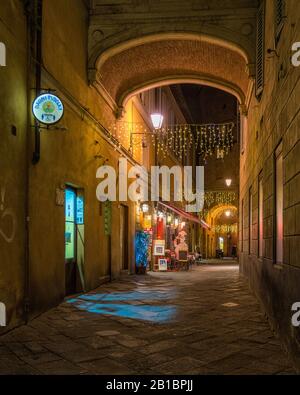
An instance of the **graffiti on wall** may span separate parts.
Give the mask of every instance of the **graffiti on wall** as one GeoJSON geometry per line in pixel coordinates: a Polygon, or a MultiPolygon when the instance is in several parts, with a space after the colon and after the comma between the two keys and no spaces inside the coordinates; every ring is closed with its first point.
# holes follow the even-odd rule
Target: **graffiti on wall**
{"type": "Polygon", "coordinates": [[[15,237],[16,233],[16,225],[17,223],[16,216],[13,210],[5,205],[5,202],[6,188],[0,186],[0,239],[2,238],[8,243],[12,243],[15,237]]]}

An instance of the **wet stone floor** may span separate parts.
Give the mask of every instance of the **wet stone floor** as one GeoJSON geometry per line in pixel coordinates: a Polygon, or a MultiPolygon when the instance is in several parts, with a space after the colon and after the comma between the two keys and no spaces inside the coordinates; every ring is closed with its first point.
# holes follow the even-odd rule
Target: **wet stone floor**
{"type": "Polygon", "coordinates": [[[0,338],[0,374],[160,374],[237,374],[295,374],[294,370],[279,342],[273,334],[253,295],[249,292],[246,281],[239,275],[238,266],[232,262],[205,265],[194,268],[190,272],[170,273],[153,273],[146,276],[124,276],[118,281],[107,284],[90,293],[70,298],[62,304],[30,322],[28,326],[18,328],[0,338]]]}

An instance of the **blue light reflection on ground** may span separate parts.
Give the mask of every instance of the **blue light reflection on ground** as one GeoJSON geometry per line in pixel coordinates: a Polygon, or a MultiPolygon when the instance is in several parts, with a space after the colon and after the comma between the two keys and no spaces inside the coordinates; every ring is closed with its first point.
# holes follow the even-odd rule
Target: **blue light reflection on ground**
{"type": "Polygon", "coordinates": [[[131,301],[152,300],[162,300],[171,299],[174,295],[174,293],[168,292],[156,291],[158,292],[148,291],[141,291],[143,292],[135,291],[130,292],[119,292],[104,294],[105,293],[99,294],[91,294],[81,295],[78,299],[89,301],[102,301],[106,302],[125,301],[131,301]]]}
{"type": "Polygon", "coordinates": [[[150,291],[144,292],[133,291],[135,292],[125,292],[105,294],[90,294],[82,295],[76,298],[68,300],[68,303],[74,304],[78,309],[86,311],[90,313],[117,316],[125,318],[135,319],[157,323],[165,323],[174,319],[176,312],[176,307],[169,305],[165,305],[161,306],[157,305],[147,305],[147,300],[155,301],[159,300],[162,301],[171,299],[174,295],[174,293],[168,292],[154,292],[150,291]],[[146,304],[138,305],[115,303],[106,303],[110,302],[137,301],[141,303],[142,299],[146,304]]]}

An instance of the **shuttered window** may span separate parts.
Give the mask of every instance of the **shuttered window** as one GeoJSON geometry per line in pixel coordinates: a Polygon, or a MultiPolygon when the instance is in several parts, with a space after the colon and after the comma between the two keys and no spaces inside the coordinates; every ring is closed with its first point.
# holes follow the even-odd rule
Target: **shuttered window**
{"type": "Polygon", "coordinates": [[[262,1],[258,11],[257,18],[257,31],[256,54],[256,96],[258,97],[262,94],[264,86],[264,49],[265,27],[265,3],[266,2],[262,1]]]}
{"type": "Polygon", "coordinates": [[[285,16],[285,0],[275,0],[275,34],[276,44],[278,43],[282,30],[284,22],[285,16]]]}

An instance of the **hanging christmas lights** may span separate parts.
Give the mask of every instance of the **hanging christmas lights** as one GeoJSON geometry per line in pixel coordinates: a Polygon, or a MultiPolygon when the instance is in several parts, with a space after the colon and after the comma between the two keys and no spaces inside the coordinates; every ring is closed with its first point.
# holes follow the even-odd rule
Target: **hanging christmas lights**
{"type": "Polygon", "coordinates": [[[206,158],[216,153],[217,158],[221,159],[230,152],[234,143],[234,129],[235,125],[233,122],[221,124],[209,124],[205,125],[187,124],[169,125],[162,127],[155,127],[152,131],[145,127],[144,123],[134,123],[119,121],[110,128],[112,134],[120,141],[127,141],[130,135],[130,146],[129,151],[133,153],[135,146],[142,146],[147,145],[147,140],[152,140],[153,147],[156,147],[157,153],[165,157],[171,152],[180,159],[187,156],[189,151],[193,148],[198,152],[200,156],[206,158]]]}
{"type": "Polygon", "coordinates": [[[234,224],[230,225],[216,225],[211,228],[212,231],[216,233],[222,234],[235,233],[233,234],[237,233],[238,229],[238,225],[237,224],[234,224]]]}

